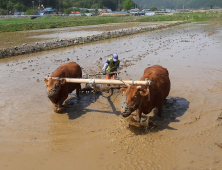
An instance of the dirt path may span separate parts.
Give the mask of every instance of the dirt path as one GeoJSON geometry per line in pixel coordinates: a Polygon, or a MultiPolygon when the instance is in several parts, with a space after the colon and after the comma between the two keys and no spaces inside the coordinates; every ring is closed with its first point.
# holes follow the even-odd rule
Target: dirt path
{"type": "Polygon", "coordinates": [[[9,59],[0,60],[0,138],[0,170],[26,169],[57,170],[64,169],[68,170],[103,169],[144,169],[166,170],[211,169],[219,170],[222,166],[221,129],[222,123],[222,107],[221,103],[222,97],[222,67],[221,48],[222,38],[221,23],[191,23],[157,31],[84,45],[17,57],[9,59]],[[95,103],[90,102],[90,94],[82,94],[78,100],[74,92],[67,102],[68,107],[63,114],[54,113],[52,106],[46,95],[46,89],[42,78],[47,74],[51,74],[59,65],[66,62],[75,61],[83,68],[83,73],[99,72],[103,64],[114,53],[118,53],[121,60],[121,78],[139,80],[146,67],[158,64],[166,67],[169,71],[171,82],[171,91],[168,99],[164,104],[163,117],[159,118],[154,115],[154,111],[150,114],[158,126],[153,129],[143,129],[129,128],[128,123],[119,114],[124,97],[117,93],[112,96],[105,94],[99,97],[95,103]]]}

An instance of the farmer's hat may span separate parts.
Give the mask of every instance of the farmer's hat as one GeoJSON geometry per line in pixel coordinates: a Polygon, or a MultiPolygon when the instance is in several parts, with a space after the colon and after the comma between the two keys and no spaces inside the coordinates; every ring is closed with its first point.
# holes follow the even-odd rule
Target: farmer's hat
{"type": "Polygon", "coordinates": [[[117,54],[113,54],[113,58],[112,56],[114,62],[117,62],[118,60],[118,55],[117,54]]]}

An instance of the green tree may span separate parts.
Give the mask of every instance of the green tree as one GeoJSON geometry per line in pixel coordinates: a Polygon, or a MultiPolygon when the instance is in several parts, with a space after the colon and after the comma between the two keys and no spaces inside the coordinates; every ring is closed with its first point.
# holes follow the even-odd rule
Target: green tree
{"type": "Polygon", "coordinates": [[[132,0],[125,0],[123,3],[123,9],[128,11],[128,10],[132,9],[132,0]]]}
{"type": "Polygon", "coordinates": [[[65,15],[66,14],[70,14],[72,10],[73,12],[73,9],[72,8],[68,8],[64,10],[65,15]]]}
{"type": "MultiPolygon", "coordinates": [[[[94,9],[97,9],[98,11],[99,5],[98,3],[94,3],[94,9]]],[[[93,8],[93,5],[90,7],[93,8]]]]}
{"type": "Polygon", "coordinates": [[[9,10],[13,10],[14,6],[14,3],[10,1],[8,1],[7,6],[8,11],[9,10]]]}
{"type": "Polygon", "coordinates": [[[16,10],[16,11],[20,11],[18,12],[25,10],[26,6],[25,8],[25,5],[22,4],[18,2],[18,3],[15,4],[14,7],[16,10]]]}
{"type": "Polygon", "coordinates": [[[32,10],[34,9],[28,9],[27,11],[26,9],[25,15],[32,15],[37,13],[39,11],[36,9],[32,10]]]}
{"type": "MultiPolygon", "coordinates": [[[[93,2],[94,4],[94,9],[99,8],[108,8],[113,10],[114,11],[118,9],[119,7],[119,3],[123,5],[119,8],[122,8],[129,9],[133,7],[138,5],[143,8],[149,8],[153,6],[157,7],[159,9],[163,8],[163,9],[167,8],[176,9],[182,9],[184,3],[184,7],[189,9],[190,8],[196,9],[201,8],[218,7],[218,6],[222,7],[222,0],[42,0],[41,4],[43,4],[45,8],[50,7],[54,8],[61,11],[70,7],[85,8],[93,8],[93,2]],[[130,6],[129,8],[126,6],[130,6]],[[213,4],[213,6],[210,5],[213,4]],[[134,4],[136,3],[137,5],[134,4]]],[[[32,0],[0,0],[0,9],[9,10],[7,11],[12,11],[15,9],[19,11],[23,10],[19,4],[24,4],[25,7],[24,10],[33,8],[32,0]]],[[[34,0],[34,3],[35,7],[39,5],[39,1],[34,0]]]]}
{"type": "Polygon", "coordinates": [[[89,13],[89,10],[85,10],[84,13],[89,13]]]}
{"type": "Polygon", "coordinates": [[[96,8],[94,12],[94,15],[98,15],[99,13],[98,8],[96,8]]]}
{"type": "Polygon", "coordinates": [[[156,11],[157,9],[157,7],[156,6],[152,6],[150,10],[152,11],[156,11]]]}
{"type": "Polygon", "coordinates": [[[7,10],[1,9],[0,7],[0,15],[6,15],[7,14],[7,10]]]}
{"type": "Polygon", "coordinates": [[[70,7],[70,4],[64,1],[63,1],[62,5],[65,9],[66,8],[70,7]]]}

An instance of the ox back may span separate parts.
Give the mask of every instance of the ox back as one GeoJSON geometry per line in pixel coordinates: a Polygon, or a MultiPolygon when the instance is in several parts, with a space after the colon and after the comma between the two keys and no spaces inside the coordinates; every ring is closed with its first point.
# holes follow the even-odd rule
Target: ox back
{"type": "MultiPolygon", "coordinates": [[[[154,66],[146,68],[144,71],[144,74],[141,80],[145,80],[147,78],[152,81],[152,85],[149,87],[150,93],[150,102],[148,103],[149,107],[149,112],[154,108],[156,107],[158,110],[158,116],[161,116],[162,109],[162,105],[165,98],[169,95],[170,89],[170,82],[168,70],[159,65],[154,65],[154,66]]],[[[144,104],[143,106],[145,106],[144,104]]],[[[144,102],[145,104],[145,101],[144,102]]]]}
{"type": "Polygon", "coordinates": [[[170,82],[168,70],[159,65],[154,65],[154,66],[146,68],[144,71],[144,74],[141,80],[145,80],[147,78],[152,81],[153,85],[150,87],[150,91],[153,91],[154,95],[156,93],[161,93],[161,95],[163,98],[164,99],[169,95],[170,89],[170,82]]]}

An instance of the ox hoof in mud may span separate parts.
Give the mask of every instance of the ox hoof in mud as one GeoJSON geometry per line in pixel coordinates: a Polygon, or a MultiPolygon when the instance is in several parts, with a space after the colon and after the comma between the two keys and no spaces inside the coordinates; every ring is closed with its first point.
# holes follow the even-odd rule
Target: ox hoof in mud
{"type": "Polygon", "coordinates": [[[55,105],[53,110],[54,110],[55,113],[62,113],[65,108],[63,107],[65,106],[60,106],[60,107],[57,105],[55,105]]]}
{"type": "Polygon", "coordinates": [[[152,128],[156,128],[157,126],[156,122],[155,124],[154,121],[149,118],[151,117],[146,117],[145,119],[140,122],[137,122],[132,115],[131,115],[127,117],[127,121],[129,122],[129,127],[133,126],[134,127],[139,128],[143,128],[147,127],[152,128]]]}

